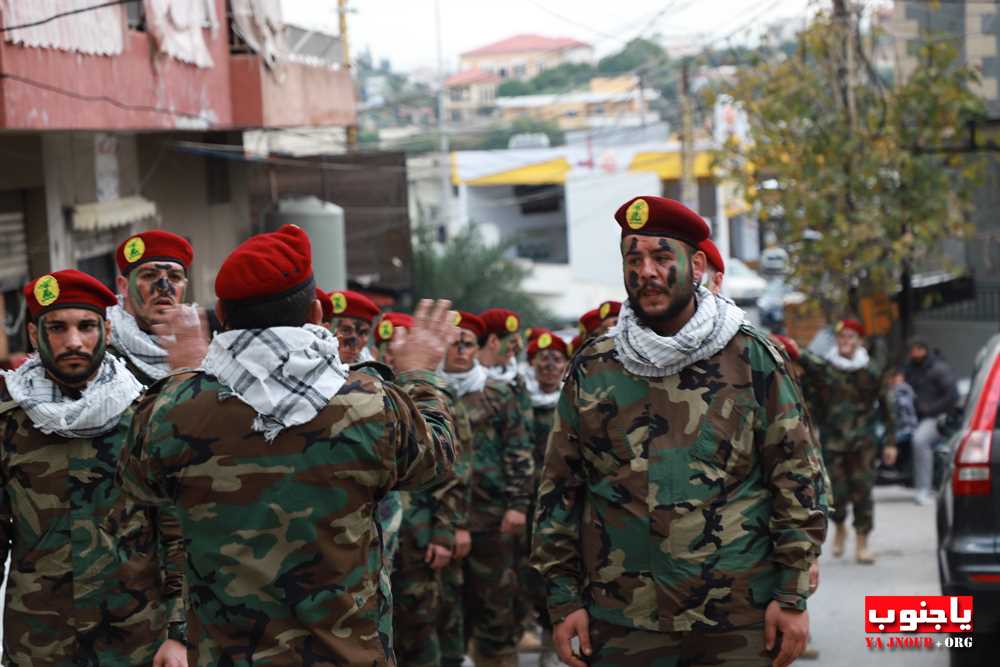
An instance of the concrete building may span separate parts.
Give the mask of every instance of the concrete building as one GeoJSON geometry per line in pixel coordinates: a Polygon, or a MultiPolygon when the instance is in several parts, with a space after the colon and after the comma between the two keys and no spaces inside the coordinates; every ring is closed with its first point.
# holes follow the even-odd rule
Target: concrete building
{"type": "Polygon", "coordinates": [[[495,101],[500,118],[508,122],[521,117],[529,117],[540,120],[554,121],[564,130],[635,127],[660,121],[659,115],[649,109],[649,105],[660,97],[656,91],[648,89],[640,90],[638,78],[634,76],[611,78],[595,78],[590,81],[588,90],[561,94],[548,94],[501,97],[495,101]]]}
{"type": "Polygon", "coordinates": [[[30,276],[65,268],[85,269],[112,285],[115,272],[113,252],[119,242],[137,230],[160,226],[190,238],[197,252],[191,276],[193,297],[203,303],[214,301],[213,278],[225,254],[253,232],[247,185],[252,163],[244,161],[243,129],[312,126],[345,126],[355,123],[355,100],[349,73],[331,60],[330,40],[316,37],[329,23],[308,30],[308,16],[295,15],[295,26],[282,24],[280,3],[261,3],[248,0],[209,0],[192,3],[134,3],[104,7],[48,20],[55,14],[80,8],[77,0],[49,0],[44,3],[4,2],[4,33],[0,48],[0,150],[8,158],[0,162],[0,289],[8,331],[17,331],[25,310],[18,290],[30,276]],[[285,40],[298,33],[297,45],[312,44],[308,53],[298,53],[285,40]],[[36,27],[17,29],[13,26],[37,22],[36,27]],[[227,20],[227,7],[233,8],[232,21],[227,20]]]}
{"type": "Polygon", "coordinates": [[[576,63],[591,62],[595,59],[592,46],[586,43],[572,38],[560,37],[553,38],[534,34],[519,34],[479,48],[460,54],[460,71],[469,70],[484,70],[494,73],[502,80],[528,80],[545,70],[566,63],[576,63]]]}
{"type": "Polygon", "coordinates": [[[446,91],[444,106],[446,121],[453,124],[471,124],[477,121],[485,121],[495,116],[496,108],[496,91],[501,80],[499,76],[487,70],[477,69],[469,69],[452,75],[445,80],[444,85],[446,91]]]}
{"type": "MultiPolygon", "coordinates": [[[[1000,321],[1000,180],[1000,155],[994,152],[978,155],[984,160],[983,182],[975,197],[972,218],[974,231],[961,248],[946,248],[955,258],[956,268],[971,277],[974,291],[956,290],[964,299],[945,298],[946,304],[917,314],[916,331],[943,351],[961,375],[972,371],[975,355],[988,338],[997,332],[1000,321]]],[[[978,90],[985,104],[988,117],[981,125],[1000,125],[1000,4],[975,0],[957,0],[937,3],[895,2],[887,28],[894,40],[897,77],[906,77],[918,68],[920,44],[929,40],[951,42],[963,62],[977,69],[980,75],[978,90]]]]}

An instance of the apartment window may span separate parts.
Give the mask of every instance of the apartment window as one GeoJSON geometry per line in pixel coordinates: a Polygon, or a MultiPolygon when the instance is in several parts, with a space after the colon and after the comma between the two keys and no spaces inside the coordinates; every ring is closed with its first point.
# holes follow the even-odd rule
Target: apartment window
{"type": "Polygon", "coordinates": [[[449,90],[449,97],[451,101],[456,102],[460,102],[464,99],[467,88],[461,87],[454,87],[449,90]]]}
{"type": "Polygon", "coordinates": [[[462,121],[462,115],[461,111],[456,110],[452,110],[450,114],[451,122],[458,123],[462,121]]]}
{"type": "Polygon", "coordinates": [[[524,78],[526,75],[526,66],[523,64],[519,64],[514,66],[513,71],[513,76],[516,78],[524,78]]]}
{"type": "Polygon", "coordinates": [[[592,113],[596,115],[603,115],[605,112],[605,108],[603,104],[598,104],[593,107],[592,113]]]}
{"type": "Polygon", "coordinates": [[[504,67],[500,67],[498,70],[498,75],[502,78],[507,78],[508,74],[508,70],[504,67]]]}
{"type": "Polygon", "coordinates": [[[146,20],[144,2],[130,2],[126,3],[127,23],[129,29],[137,31],[146,31],[146,20]]]}
{"type": "Polygon", "coordinates": [[[563,196],[563,187],[556,185],[518,185],[513,188],[515,197],[519,202],[519,207],[522,215],[527,215],[551,213],[560,211],[562,207],[563,196]]]}

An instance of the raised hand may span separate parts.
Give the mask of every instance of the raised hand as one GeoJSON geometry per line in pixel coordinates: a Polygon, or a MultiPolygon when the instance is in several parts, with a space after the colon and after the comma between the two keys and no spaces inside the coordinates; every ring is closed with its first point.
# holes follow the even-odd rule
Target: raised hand
{"type": "Polygon", "coordinates": [[[452,303],[448,300],[438,300],[434,302],[425,298],[418,305],[413,317],[414,321],[412,328],[394,335],[390,348],[394,358],[396,369],[401,372],[416,370],[434,371],[443,359],[448,347],[459,336],[459,329],[454,324],[454,314],[450,309],[452,303]]]}

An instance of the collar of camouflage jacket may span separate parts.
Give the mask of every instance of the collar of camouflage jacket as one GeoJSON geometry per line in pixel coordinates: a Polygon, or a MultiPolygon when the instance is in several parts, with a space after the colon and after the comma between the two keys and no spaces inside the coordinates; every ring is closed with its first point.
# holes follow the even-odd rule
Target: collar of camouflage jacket
{"type": "Polygon", "coordinates": [[[617,327],[610,333],[614,338],[616,349],[626,369],[634,374],[647,377],[663,377],[674,374],[694,363],[711,357],[723,349],[736,334],[744,321],[744,311],[727,298],[713,294],[704,287],[699,287],[696,294],[697,308],[692,318],[673,336],[661,336],[642,324],[627,300],[622,306],[617,327]]]}
{"type": "Polygon", "coordinates": [[[460,397],[466,394],[484,390],[488,377],[486,369],[476,359],[471,369],[468,371],[460,373],[453,373],[445,371],[442,366],[438,371],[441,377],[445,379],[451,389],[460,397]]]}
{"type": "Polygon", "coordinates": [[[71,398],[65,395],[59,386],[47,376],[42,361],[35,355],[16,370],[4,372],[5,384],[12,398],[25,412],[35,427],[45,434],[54,434],[67,438],[92,438],[113,430],[124,413],[142,392],[143,386],[132,374],[121,360],[106,354],[97,375],[83,390],[78,398],[71,398]]]}
{"type": "Polygon", "coordinates": [[[870,357],[866,348],[859,345],[856,349],[853,357],[849,359],[840,355],[839,350],[835,347],[828,352],[825,358],[832,365],[839,370],[848,372],[852,372],[867,367],[870,361],[870,357]]]}
{"type": "MultiPolygon", "coordinates": [[[[107,309],[106,315],[111,324],[113,334],[110,344],[118,350],[145,375],[157,380],[161,379],[170,373],[171,369],[168,359],[167,351],[161,346],[156,337],[142,330],[134,316],[125,310],[123,297],[119,295],[119,303],[107,309]]],[[[185,308],[192,308],[188,306],[181,306],[185,308]]]]}
{"type": "Polygon", "coordinates": [[[254,431],[264,433],[266,440],[271,441],[285,428],[310,422],[345,384],[349,368],[340,362],[338,340],[325,327],[309,324],[302,327],[277,327],[265,329],[227,331],[216,335],[210,345],[203,366],[204,370],[218,379],[230,391],[219,396],[234,395],[258,412],[251,427],[254,431]]]}

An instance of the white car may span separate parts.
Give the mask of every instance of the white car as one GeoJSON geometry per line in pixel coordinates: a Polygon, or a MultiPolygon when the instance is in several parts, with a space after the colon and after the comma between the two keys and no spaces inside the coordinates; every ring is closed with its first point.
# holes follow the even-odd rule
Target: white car
{"type": "Polygon", "coordinates": [[[739,259],[731,257],[724,260],[725,268],[722,290],[723,295],[728,297],[740,305],[754,304],[758,298],[763,295],[768,283],[759,275],[739,259]]]}

